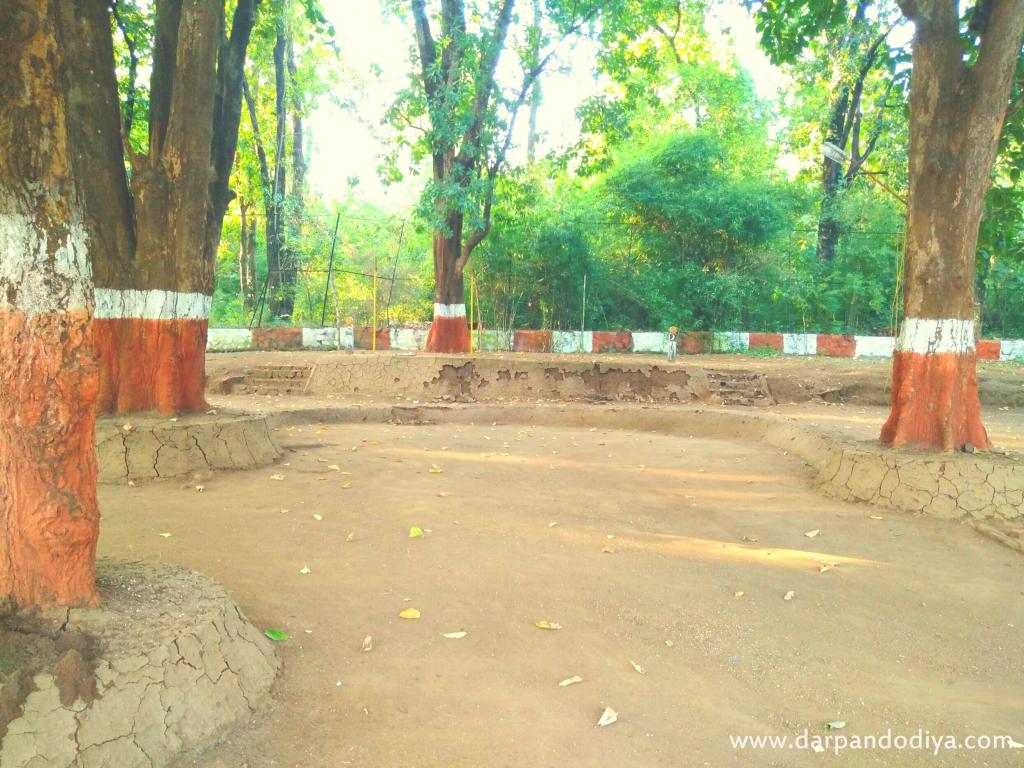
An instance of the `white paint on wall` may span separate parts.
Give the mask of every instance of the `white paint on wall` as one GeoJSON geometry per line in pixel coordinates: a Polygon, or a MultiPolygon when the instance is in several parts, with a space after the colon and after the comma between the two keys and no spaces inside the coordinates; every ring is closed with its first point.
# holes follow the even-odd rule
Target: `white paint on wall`
{"type": "Polygon", "coordinates": [[[726,353],[747,351],[749,348],[749,333],[745,332],[715,332],[713,339],[713,350],[716,352],[722,352],[726,353]]]}
{"type": "Polygon", "coordinates": [[[890,336],[855,336],[855,357],[869,357],[888,358],[892,357],[895,343],[895,339],[890,336]]]}
{"type": "Polygon", "coordinates": [[[215,352],[240,351],[251,349],[252,344],[252,333],[249,329],[229,328],[210,328],[207,337],[207,350],[215,352]]]}
{"type": "Polygon", "coordinates": [[[167,291],[156,289],[146,290],[97,288],[95,292],[95,318],[100,319],[184,320],[208,320],[212,303],[212,297],[201,293],[167,291]]]}
{"type": "Polygon", "coordinates": [[[667,352],[668,345],[667,334],[660,332],[632,332],[632,340],[633,352],[663,354],[667,352]]]}
{"type": "Polygon", "coordinates": [[[93,304],[91,263],[88,257],[86,230],[80,222],[72,223],[58,243],[50,243],[46,232],[38,229],[36,222],[32,217],[20,214],[0,213],[0,308],[32,316],[90,309],[93,304]]]}
{"type": "Polygon", "coordinates": [[[817,334],[783,334],[783,350],[784,354],[800,355],[817,355],[817,334]]]}
{"type": "Polygon", "coordinates": [[[952,318],[948,319],[905,318],[896,345],[897,351],[910,352],[927,355],[936,354],[963,354],[975,350],[974,320],[952,318]]]}
{"type": "Polygon", "coordinates": [[[434,317],[441,318],[447,318],[466,317],[466,309],[465,304],[444,304],[434,303],[434,317]]]}
{"type": "Polygon", "coordinates": [[[302,347],[308,349],[338,349],[338,328],[334,327],[318,327],[312,328],[304,327],[302,330],[302,347]]]}
{"type": "Polygon", "coordinates": [[[1024,360],[1024,339],[1002,339],[1000,342],[1000,360],[1024,360]]]}
{"type": "Polygon", "coordinates": [[[408,351],[418,351],[424,349],[429,331],[426,329],[393,327],[391,331],[390,345],[392,349],[408,351]]]}
{"type": "Polygon", "coordinates": [[[559,353],[593,353],[593,331],[552,331],[552,352],[559,353]]]}
{"type": "Polygon", "coordinates": [[[487,329],[483,331],[481,342],[481,348],[485,351],[508,351],[512,350],[514,342],[514,331],[487,329]]]}

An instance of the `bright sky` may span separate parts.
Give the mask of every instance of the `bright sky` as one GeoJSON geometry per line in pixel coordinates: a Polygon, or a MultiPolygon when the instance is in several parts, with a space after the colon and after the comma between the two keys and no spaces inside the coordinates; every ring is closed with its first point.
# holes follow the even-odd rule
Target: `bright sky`
{"type": "MultiPolygon", "coordinates": [[[[358,178],[358,197],[397,210],[412,204],[423,182],[414,178],[400,185],[384,186],[377,175],[378,158],[389,131],[380,122],[395,93],[405,85],[410,44],[414,43],[410,28],[399,19],[385,16],[376,1],[322,0],[326,15],[335,26],[337,43],[347,67],[365,82],[355,112],[345,111],[325,98],[309,122],[314,145],[310,177],[312,186],[328,198],[341,199],[348,193],[348,178],[358,178]]],[[[543,100],[537,125],[542,134],[541,153],[568,146],[578,138],[579,127],[575,112],[580,103],[599,89],[593,77],[593,48],[586,40],[573,48],[562,46],[557,63],[572,71],[563,73],[552,67],[543,77],[543,100]]],[[[726,0],[714,7],[709,25],[713,36],[722,35],[718,30],[728,30],[738,62],[751,73],[761,98],[775,99],[784,80],[781,73],[757,47],[757,38],[752,19],[736,0],[726,0]]],[[[523,158],[513,153],[512,163],[523,158]]],[[[519,127],[525,129],[525,113],[519,127]]]]}

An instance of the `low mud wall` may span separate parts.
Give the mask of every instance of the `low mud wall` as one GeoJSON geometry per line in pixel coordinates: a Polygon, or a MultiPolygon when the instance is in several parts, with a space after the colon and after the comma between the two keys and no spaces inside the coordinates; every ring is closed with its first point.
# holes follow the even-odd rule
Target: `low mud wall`
{"type": "Polygon", "coordinates": [[[128,480],[179,477],[202,471],[224,469],[249,469],[268,465],[280,457],[281,452],[272,435],[265,416],[257,414],[219,413],[184,416],[176,419],[148,416],[104,417],[97,420],[96,437],[100,483],[121,483],[128,480]]]}
{"type": "Polygon", "coordinates": [[[376,356],[338,357],[314,367],[306,391],[310,394],[367,394],[425,400],[471,401],[478,400],[512,401],[517,399],[658,401],[665,402],[689,402],[709,397],[707,374],[700,367],[669,367],[647,364],[550,361],[485,357],[471,359],[455,356],[376,356]]]}

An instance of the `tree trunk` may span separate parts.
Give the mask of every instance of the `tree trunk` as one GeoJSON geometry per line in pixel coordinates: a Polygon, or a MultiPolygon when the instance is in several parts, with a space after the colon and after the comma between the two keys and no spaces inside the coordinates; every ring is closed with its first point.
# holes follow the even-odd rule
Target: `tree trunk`
{"type": "Polygon", "coordinates": [[[840,234],[839,216],[840,196],[840,190],[843,168],[832,160],[826,159],[823,164],[822,178],[823,184],[822,199],[820,204],[817,241],[817,253],[819,261],[830,264],[834,262],[840,234]]]}
{"type": "Polygon", "coordinates": [[[250,223],[248,219],[248,205],[244,200],[240,200],[239,210],[240,214],[240,228],[238,261],[239,277],[239,286],[241,305],[243,315],[247,306],[252,283],[252,275],[248,272],[249,262],[249,231],[250,223]]]}
{"type": "Polygon", "coordinates": [[[915,17],[909,156],[910,199],[905,275],[904,320],[894,356],[892,409],[880,437],[886,445],[913,445],[947,450],[963,448],[968,442],[983,450],[990,444],[981,420],[976,374],[974,308],[973,290],[978,232],[986,192],[1009,97],[1012,73],[1019,51],[1024,18],[1018,0],[994,0],[990,22],[992,35],[984,35],[977,63],[967,68],[960,54],[958,21],[955,4],[921,4],[922,10],[915,17]]]}
{"type": "MultiPolygon", "coordinates": [[[[217,0],[170,0],[157,6],[151,102],[150,150],[146,157],[132,157],[136,226],[136,248],[129,268],[117,263],[97,272],[96,344],[101,364],[100,410],[121,413],[154,410],[167,413],[205,410],[205,351],[215,267],[205,255],[216,64],[222,17],[217,0]]],[[[95,256],[98,265],[106,259],[102,251],[95,256]]]]}
{"type": "Polygon", "coordinates": [[[275,74],[275,108],[276,126],[275,133],[274,172],[266,224],[268,279],[268,303],[271,314],[278,318],[290,318],[294,308],[294,272],[291,266],[285,241],[286,228],[284,199],[286,194],[287,88],[285,65],[286,40],[283,17],[278,13],[277,34],[273,55],[275,74]]]}
{"type": "Polygon", "coordinates": [[[68,86],[58,32],[62,14],[56,0],[6,0],[0,8],[0,67],[7,75],[0,80],[0,102],[5,112],[0,124],[0,603],[28,606],[54,605],[87,606],[98,604],[93,573],[99,520],[94,439],[97,370],[91,351],[93,297],[84,213],[75,180],[66,115],[68,86]]]}
{"type": "Polygon", "coordinates": [[[435,274],[435,300],[433,321],[426,341],[425,352],[462,353],[470,351],[470,336],[464,299],[462,244],[463,214],[459,212],[450,212],[445,221],[446,232],[438,231],[434,232],[433,247],[435,274]]]}

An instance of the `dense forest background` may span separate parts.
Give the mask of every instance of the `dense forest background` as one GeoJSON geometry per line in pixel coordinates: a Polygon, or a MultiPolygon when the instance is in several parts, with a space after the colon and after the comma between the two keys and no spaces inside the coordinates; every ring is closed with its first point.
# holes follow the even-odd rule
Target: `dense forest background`
{"type": "MultiPolygon", "coordinates": [[[[602,88],[578,109],[579,139],[571,146],[542,154],[545,127],[536,120],[544,96],[542,72],[522,95],[498,85],[487,130],[500,139],[519,106],[526,137],[487,183],[494,200],[489,230],[466,269],[478,320],[488,327],[659,329],[675,324],[685,329],[890,333],[899,321],[906,171],[909,34],[891,14],[854,1],[810,51],[782,65],[789,86],[779,100],[764,101],[718,32],[710,34],[707,4],[672,0],[622,0],[623,13],[560,26],[552,3],[523,0],[509,36],[508,55],[528,73],[548,48],[557,53],[584,38],[595,42],[592,69],[602,88]],[[840,162],[822,157],[822,143],[831,142],[846,155],[840,162]]],[[[422,204],[404,212],[367,203],[354,182],[344,200],[323,200],[307,184],[313,143],[331,138],[309,135],[309,116],[327,98],[358,114],[362,89],[372,88],[373,75],[350,70],[317,1],[274,2],[260,14],[250,46],[242,126],[232,186],[237,194],[226,219],[218,261],[212,325],[371,323],[376,305],[378,324],[430,320],[432,308],[431,218],[426,180],[422,204]]],[[[984,336],[1024,337],[1024,110],[1009,115],[982,224],[976,291],[984,336]]],[[[396,184],[424,177],[425,154],[417,145],[424,113],[410,20],[409,87],[397,96],[384,124],[380,174],[396,184]]],[[[146,11],[122,4],[116,17],[120,79],[147,65],[146,11]]],[[[135,86],[128,114],[147,108],[145,90],[135,86]]],[[[380,11],[405,18],[404,3],[388,0],[380,11]]]]}

